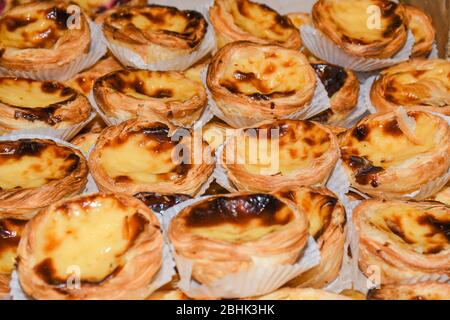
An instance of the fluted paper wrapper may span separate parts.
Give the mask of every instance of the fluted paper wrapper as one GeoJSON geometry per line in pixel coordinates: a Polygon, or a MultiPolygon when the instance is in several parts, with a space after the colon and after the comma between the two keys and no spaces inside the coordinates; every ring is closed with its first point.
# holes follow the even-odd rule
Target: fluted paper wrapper
{"type": "Polygon", "coordinates": [[[318,30],[305,24],[301,29],[302,38],[304,46],[316,56],[330,63],[356,71],[360,71],[365,72],[377,70],[388,67],[409,59],[415,40],[411,31],[408,32],[407,40],[404,46],[393,58],[387,59],[379,59],[359,57],[350,55],[330,40],[318,30]]]}
{"type": "Polygon", "coordinates": [[[95,64],[100,58],[106,54],[107,50],[101,30],[99,26],[90,20],[88,21],[91,33],[91,39],[89,52],[81,55],[73,61],[63,65],[59,65],[54,68],[35,71],[29,71],[13,70],[2,67],[0,67],[0,76],[11,76],[31,79],[40,80],[46,80],[65,81],[69,80],[79,73],[95,64]]]}

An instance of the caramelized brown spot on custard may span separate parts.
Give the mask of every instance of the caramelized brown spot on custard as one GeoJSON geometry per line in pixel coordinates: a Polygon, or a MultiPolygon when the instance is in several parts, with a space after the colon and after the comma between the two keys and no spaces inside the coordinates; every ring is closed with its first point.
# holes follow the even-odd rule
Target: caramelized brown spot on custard
{"type": "Polygon", "coordinates": [[[22,229],[26,223],[26,221],[13,219],[2,219],[0,222],[0,256],[4,252],[8,250],[16,248],[19,244],[21,232],[22,229]]]}
{"type": "Polygon", "coordinates": [[[327,91],[329,97],[331,97],[343,87],[348,76],[346,71],[341,67],[333,65],[327,64],[311,64],[316,73],[319,77],[324,86],[327,91]]]}
{"type": "Polygon", "coordinates": [[[365,140],[370,132],[370,128],[365,124],[363,124],[358,126],[352,131],[352,135],[359,141],[361,141],[365,140]]]}
{"type": "Polygon", "coordinates": [[[404,231],[400,218],[396,216],[395,216],[385,220],[386,224],[390,231],[402,239],[405,243],[409,244],[413,244],[415,243],[413,240],[409,239],[404,231]]]}
{"type": "Polygon", "coordinates": [[[286,205],[272,195],[264,194],[254,194],[252,195],[246,195],[230,197],[217,197],[199,204],[195,205],[186,217],[186,227],[203,227],[214,226],[224,224],[228,224],[245,225],[254,219],[258,219],[262,225],[268,226],[275,225],[285,225],[292,221],[294,217],[292,213],[287,216],[279,218],[276,213],[286,205]]]}
{"type": "Polygon", "coordinates": [[[403,134],[403,133],[400,128],[396,119],[392,119],[394,120],[391,120],[383,126],[383,131],[388,134],[394,136],[399,136],[403,134]]]}
{"type": "Polygon", "coordinates": [[[17,141],[5,141],[0,143],[0,155],[3,157],[12,157],[19,158],[25,156],[39,156],[44,149],[48,147],[48,145],[41,142],[36,141],[29,139],[21,139],[17,141]]]}
{"type": "Polygon", "coordinates": [[[166,210],[180,203],[192,198],[191,196],[182,194],[178,194],[164,195],[155,193],[145,192],[141,192],[133,196],[144,202],[153,212],[161,213],[166,210]]]}
{"type": "Polygon", "coordinates": [[[370,183],[373,187],[377,187],[378,185],[376,174],[385,170],[382,167],[374,166],[372,162],[365,157],[355,156],[356,155],[345,156],[344,154],[343,158],[346,163],[355,171],[355,179],[357,183],[362,185],[366,185],[370,183]]]}
{"type": "Polygon", "coordinates": [[[450,217],[449,219],[445,221],[441,221],[437,219],[434,216],[430,215],[423,215],[417,218],[420,225],[426,225],[430,227],[431,231],[431,232],[427,235],[431,237],[437,234],[442,234],[450,243],[450,217]]]}

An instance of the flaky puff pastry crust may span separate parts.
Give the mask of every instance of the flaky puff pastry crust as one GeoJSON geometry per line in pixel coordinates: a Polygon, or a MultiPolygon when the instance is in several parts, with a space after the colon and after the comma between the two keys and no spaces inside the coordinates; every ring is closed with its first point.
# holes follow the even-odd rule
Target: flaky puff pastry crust
{"type": "Polygon", "coordinates": [[[298,188],[290,191],[282,191],[277,194],[288,199],[296,204],[299,211],[304,211],[308,217],[309,223],[309,233],[316,241],[321,253],[321,260],[319,265],[303,273],[298,277],[288,282],[286,286],[290,287],[307,288],[321,288],[335,280],[338,275],[341,268],[344,251],[344,244],[346,237],[346,214],[343,206],[332,192],[325,188],[298,188]]]}
{"type": "Polygon", "coordinates": [[[89,25],[86,17],[82,11],[78,19],[79,25],[71,26],[70,14],[66,12],[70,4],[60,0],[36,1],[17,6],[11,9],[0,18],[0,49],[1,53],[0,66],[13,70],[26,71],[40,71],[54,68],[56,66],[62,66],[73,61],[83,54],[89,51],[91,36],[89,25]]]}
{"type": "Polygon", "coordinates": [[[433,22],[430,16],[423,11],[416,7],[411,5],[403,5],[405,9],[407,21],[407,27],[411,30],[413,34],[415,39],[415,43],[413,47],[411,57],[421,57],[425,58],[431,53],[435,39],[436,35],[436,31],[433,25],[433,22]]]}
{"type": "Polygon", "coordinates": [[[373,105],[377,111],[381,112],[390,111],[400,106],[407,108],[413,107],[417,107],[423,110],[441,113],[445,115],[450,115],[450,61],[438,59],[422,60],[424,59],[414,59],[381,71],[379,78],[372,85],[370,93],[370,98],[373,105]]]}
{"type": "Polygon", "coordinates": [[[263,296],[253,297],[247,300],[353,300],[345,296],[329,292],[328,291],[310,288],[282,288],[278,290],[263,296]]]}
{"type": "Polygon", "coordinates": [[[298,51],[272,45],[264,45],[241,41],[226,45],[215,54],[208,69],[207,80],[207,85],[217,106],[223,113],[222,120],[237,127],[236,121],[240,123],[240,127],[252,126],[264,121],[280,119],[287,117],[307,106],[312,100],[316,85],[316,76],[306,57],[298,51]]]}
{"type": "Polygon", "coordinates": [[[358,190],[373,197],[388,199],[408,199],[412,197],[416,199],[425,199],[438,191],[445,185],[446,181],[441,179],[448,173],[450,166],[450,128],[446,121],[440,117],[426,112],[411,110],[407,112],[403,109],[399,108],[394,112],[369,115],[340,137],[340,142],[343,165],[352,186],[358,190]]]}
{"type": "Polygon", "coordinates": [[[101,128],[98,128],[91,131],[78,135],[71,140],[71,143],[76,146],[83,152],[87,155],[90,149],[96,142],[102,130],[101,128]]]}
{"type": "Polygon", "coordinates": [[[239,41],[249,41],[254,43],[267,44],[274,44],[293,49],[299,49],[302,45],[299,31],[294,26],[290,20],[285,16],[281,15],[267,5],[247,0],[215,0],[213,5],[209,11],[211,22],[215,30],[218,49],[229,43],[239,41]]]}
{"type": "Polygon", "coordinates": [[[89,156],[89,167],[92,175],[100,191],[118,192],[133,195],[142,192],[152,192],[164,194],[184,194],[194,196],[212,173],[214,166],[211,149],[202,139],[196,139],[190,135],[172,136],[175,128],[160,122],[132,119],[115,126],[109,127],[103,130],[89,156]]]}
{"type": "Polygon", "coordinates": [[[103,27],[103,31],[106,38],[111,43],[126,47],[141,56],[145,63],[150,63],[172,59],[188,54],[196,50],[204,39],[208,26],[206,20],[199,12],[187,10],[183,11],[173,7],[154,5],[148,5],[146,6],[127,6],[112,10],[104,20],[103,27]]]}
{"type": "Polygon", "coordinates": [[[311,121],[287,120],[281,120],[254,128],[238,130],[234,137],[229,139],[224,147],[220,164],[225,170],[229,179],[239,191],[267,192],[304,186],[321,185],[326,182],[340,156],[338,139],[326,126],[311,121]]]}
{"type": "Polygon", "coordinates": [[[443,203],[450,206],[450,182],[448,182],[446,186],[441,190],[430,198],[429,200],[436,201],[443,203]]]}
{"type": "MultiPolygon", "coordinates": [[[[143,299],[151,293],[148,287],[161,267],[163,239],[158,218],[141,202],[134,198],[119,194],[93,194],[80,196],[54,204],[42,211],[26,225],[18,250],[18,271],[20,284],[27,294],[38,299],[143,299]],[[71,287],[70,272],[63,271],[65,264],[77,265],[80,270],[77,286],[71,287]],[[112,215],[108,218],[113,220],[105,232],[101,226],[92,225],[100,215],[112,215]],[[76,234],[82,231],[82,227],[94,230],[92,241],[77,238],[76,234]],[[87,250],[76,255],[58,252],[58,246],[64,246],[68,250],[73,246],[87,250]],[[116,268],[108,267],[100,272],[96,270],[102,267],[103,259],[110,259],[116,268]],[[115,247],[115,233],[124,238],[124,246],[115,247]],[[76,236],[64,235],[56,232],[68,229],[76,236]],[[106,251],[101,251],[101,246],[94,241],[105,241],[106,251]],[[108,199],[112,203],[103,213],[101,208],[107,204],[108,199]],[[107,256],[109,249],[117,253],[113,258],[107,256]],[[89,245],[100,246],[98,251],[88,249],[89,245]],[[121,215],[120,211],[124,211],[123,217],[115,219],[114,215],[121,215]],[[51,246],[56,241],[57,246],[51,246]]],[[[100,217],[106,225],[109,221],[107,217],[100,217]]]]}
{"type": "Polygon", "coordinates": [[[272,266],[296,263],[308,239],[308,221],[305,214],[296,210],[295,207],[274,195],[260,194],[236,193],[233,194],[213,196],[192,205],[184,209],[172,219],[168,231],[168,235],[176,254],[193,262],[192,278],[203,284],[209,284],[230,274],[245,271],[252,268],[258,268],[259,265],[272,266]]]}
{"type": "Polygon", "coordinates": [[[407,19],[404,7],[392,1],[382,0],[358,0],[352,1],[330,0],[318,0],[313,8],[312,15],[315,26],[328,38],[349,54],[362,57],[383,59],[393,57],[405,44],[407,37],[407,19]]]}
{"type": "Polygon", "coordinates": [[[0,217],[5,218],[29,219],[40,210],[61,199],[80,193],[86,185],[88,172],[87,161],[79,150],[71,147],[60,145],[51,140],[35,139],[24,139],[13,141],[0,141],[0,160],[1,164],[0,187],[0,217]]]}
{"type": "Polygon", "coordinates": [[[385,285],[378,289],[370,289],[367,295],[368,300],[450,300],[450,283],[442,283],[429,281],[412,284],[405,284],[385,285]]]}
{"type": "Polygon", "coordinates": [[[438,203],[367,200],[361,203],[353,212],[353,219],[359,238],[359,258],[358,262],[360,270],[369,276],[376,270],[378,281],[383,284],[398,283],[436,274],[450,276],[450,243],[446,230],[450,222],[450,207],[438,203]]]}
{"type": "Polygon", "coordinates": [[[80,124],[88,119],[91,114],[92,109],[86,97],[67,86],[61,83],[53,81],[40,81],[21,78],[4,77],[0,77],[0,133],[6,134],[11,131],[44,128],[63,129],[80,124]]]}
{"type": "Polygon", "coordinates": [[[93,93],[98,106],[106,115],[121,120],[126,120],[137,117],[143,119],[154,119],[155,115],[181,127],[192,127],[200,117],[207,104],[207,97],[206,90],[202,84],[185,76],[182,72],[172,71],[131,70],[127,69],[110,73],[98,79],[94,84],[93,93]]]}

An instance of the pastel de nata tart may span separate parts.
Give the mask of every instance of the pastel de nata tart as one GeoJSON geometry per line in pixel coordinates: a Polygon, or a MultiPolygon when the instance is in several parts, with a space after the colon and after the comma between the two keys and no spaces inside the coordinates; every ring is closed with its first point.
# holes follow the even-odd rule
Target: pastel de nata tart
{"type": "Polygon", "coordinates": [[[385,284],[406,282],[423,277],[435,275],[450,276],[450,241],[448,232],[450,223],[450,208],[445,205],[433,202],[415,202],[393,201],[368,200],[361,203],[353,212],[353,221],[359,236],[359,267],[362,272],[369,276],[374,267],[379,268],[379,277],[380,283],[385,284]]]}
{"type": "Polygon", "coordinates": [[[41,299],[143,299],[152,293],[149,287],[162,266],[162,257],[163,239],[158,219],[143,203],[133,197],[117,194],[90,194],[55,203],[35,216],[25,227],[18,249],[18,271],[20,284],[25,292],[33,298],[41,299]]]}
{"type": "Polygon", "coordinates": [[[93,88],[95,80],[111,72],[119,70],[123,68],[121,64],[112,56],[106,55],[90,68],[78,74],[72,79],[66,82],[67,85],[73,88],[86,96],[90,93],[93,88]]]}
{"type": "Polygon", "coordinates": [[[162,213],[168,209],[192,198],[191,196],[182,194],[162,194],[147,192],[142,192],[133,196],[140,200],[150,208],[153,212],[158,213],[162,213]]]}
{"type": "Polygon", "coordinates": [[[299,31],[286,16],[281,15],[267,5],[247,0],[215,0],[213,5],[209,11],[210,18],[216,34],[217,47],[220,48],[231,42],[240,41],[249,41],[262,44],[274,44],[293,49],[299,49],[302,45],[299,31]]]}
{"type": "Polygon", "coordinates": [[[9,289],[10,275],[13,270],[16,261],[17,251],[17,247],[19,243],[22,232],[26,221],[22,220],[10,219],[0,219],[0,300],[9,293],[9,289]]]}
{"type": "Polygon", "coordinates": [[[73,139],[72,138],[71,143],[80,149],[84,154],[88,154],[88,153],[90,149],[96,142],[101,133],[102,129],[93,129],[95,130],[91,131],[78,135],[73,139]]]}
{"type": "Polygon", "coordinates": [[[309,288],[282,288],[271,293],[262,296],[254,297],[248,300],[353,300],[343,295],[332,293],[324,290],[309,288]]]}
{"type": "Polygon", "coordinates": [[[429,281],[412,284],[397,284],[385,285],[380,288],[369,290],[367,296],[369,300],[450,300],[450,283],[442,283],[429,281]]]}
{"type": "Polygon", "coordinates": [[[285,118],[308,107],[314,95],[316,84],[316,76],[306,57],[298,51],[272,45],[264,45],[241,41],[229,44],[219,50],[215,55],[208,69],[207,80],[208,87],[217,106],[223,114],[220,118],[233,127],[241,127],[252,126],[263,121],[280,119],[285,118]]]}
{"type": "Polygon", "coordinates": [[[403,109],[399,108],[394,112],[370,115],[359,122],[355,127],[343,134],[340,141],[343,165],[352,187],[370,196],[387,199],[425,199],[439,191],[446,183],[445,179],[450,167],[450,128],[446,121],[440,117],[425,112],[412,110],[407,112],[403,109]]]}
{"type": "Polygon", "coordinates": [[[190,127],[200,118],[207,104],[207,97],[206,90],[201,83],[191,79],[180,72],[174,71],[124,70],[120,70],[106,75],[98,79],[94,85],[93,92],[97,104],[106,116],[119,120],[127,120],[135,117],[154,119],[155,115],[168,121],[177,126],[190,127]]]}
{"type": "Polygon", "coordinates": [[[436,31],[433,25],[433,22],[430,16],[420,9],[414,6],[404,4],[405,11],[406,15],[408,29],[412,31],[415,41],[412,51],[412,57],[422,57],[426,58],[430,54],[432,50],[436,35],[436,31]]]}
{"type": "Polygon", "coordinates": [[[174,7],[155,5],[149,5],[145,6],[127,6],[113,10],[105,19],[103,25],[103,31],[106,38],[110,43],[124,47],[129,49],[140,56],[144,62],[148,64],[160,61],[164,61],[177,58],[194,52],[200,45],[205,37],[208,25],[204,17],[197,11],[186,10],[182,11],[174,7]]]}
{"type": "Polygon", "coordinates": [[[0,141],[0,217],[7,218],[28,219],[35,215],[37,211],[61,199],[77,194],[82,191],[86,184],[88,171],[86,160],[79,150],[65,145],[61,145],[51,140],[39,139],[5,140],[0,141]]]}
{"type": "Polygon", "coordinates": [[[450,61],[438,59],[422,60],[424,59],[414,59],[389,68],[381,71],[380,75],[373,84],[370,93],[370,97],[372,104],[378,112],[393,110],[399,106],[407,107],[420,107],[420,109],[450,115],[450,61]]]}
{"type": "Polygon", "coordinates": [[[357,106],[360,87],[359,81],[353,71],[334,65],[318,61],[311,64],[320,80],[326,89],[330,102],[330,108],[320,113],[311,119],[313,119],[325,123],[335,124],[345,120],[348,116],[357,106]]]}
{"type": "Polygon", "coordinates": [[[3,15],[0,19],[0,66],[15,71],[42,71],[65,65],[72,62],[89,50],[91,38],[89,25],[85,15],[81,12],[79,18],[79,27],[71,27],[70,15],[67,10],[70,5],[67,1],[54,0],[50,1],[35,1],[14,7],[3,15]]]}
{"type": "Polygon", "coordinates": [[[325,36],[332,41],[342,49],[351,55],[360,57],[384,59],[393,57],[399,51],[400,51],[406,42],[407,36],[407,19],[404,7],[392,1],[382,0],[356,0],[352,1],[330,0],[318,0],[313,8],[312,16],[315,27],[321,31],[325,36]]]}
{"type": "Polygon", "coordinates": [[[164,123],[139,120],[128,120],[116,126],[112,126],[103,130],[90,154],[89,165],[91,173],[100,191],[118,192],[133,195],[142,192],[151,192],[165,194],[184,194],[194,196],[212,173],[214,166],[210,148],[204,141],[193,138],[189,135],[183,136],[172,136],[172,129],[164,123]]]}
{"type": "Polygon", "coordinates": [[[235,193],[235,194],[212,196],[198,202],[184,209],[172,219],[167,233],[177,255],[193,262],[192,279],[202,284],[209,284],[230,274],[241,272],[260,266],[275,266],[293,264],[298,260],[307,241],[308,235],[308,222],[305,214],[298,211],[280,198],[275,195],[261,194],[235,193]]]}
{"type": "Polygon", "coordinates": [[[89,118],[92,109],[86,97],[73,89],[59,82],[47,81],[40,81],[21,78],[4,77],[0,77],[0,133],[4,134],[13,131],[44,128],[63,129],[68,129],[74,126],[81,124],[89,118]]]}
{"type": "Polygon", "coordinates": [[[269,192],[282,189],[314,185],[320,185],[325,183],[339,158],[339,144],[336,137],[323,125],[309,121],[287,120],[281,120],[276,122],[249,129],[242,130],[228,141],[223,150],[220,165],[224,168],[231,183],[240,191],[269,192]]]}
{"type": "Polygon", "coordinates": [[[298,277],[288,282],[286,286],[292,287],[313,288],[321,288],[335,280],[338,275],[341,268],[344,251],[344,244],[346,237],[346,215],[344,207],[333,193],[324,188],[300,188],[290,191],[283,191],[278,194],[293,202],[297,205],[299,211],[305,212],[309,221],[309,233],[314,238],[317,243],[321,253],[321,260],[319,265],[303,273],[298,277]]]}

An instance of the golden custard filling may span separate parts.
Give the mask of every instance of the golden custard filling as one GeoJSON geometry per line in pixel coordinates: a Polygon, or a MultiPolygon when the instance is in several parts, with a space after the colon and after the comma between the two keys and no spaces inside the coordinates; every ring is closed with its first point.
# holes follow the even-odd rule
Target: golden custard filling
{"type": "Polygon", "coordinates": [[[78,168],[80,160],[79,156],[70,149],[65,147],[43,141],[25,140],[0,142],[0,190],[9,190],[19,188],[25,189],[30,188],[37,188],[56,180],[62,179],[69,175],[78,168]]]}
{"type": "Polygon", "coordinates": [[[357,44],[369,44],[380,41],[393,35],[398,28],[403,27],[403,17],[397,12],[398,4],[390,1],[370,0],[355,0],[351,1],[333,0],[325,0],[323,8],[318,14],[326,21],[334,25],[333,29],[340,33],[343,40],[357,44]]]}
{"type": "Polygon", "coordinates": [[[27,10],[24,12],[10,13],[3,16],[0,20],[0,44],[5,47],[20,49],[30,49],[37,48],[48,49],[52,48],[57,41],[67,32],[67,21],[70,15],[64,6],[56,6],[54,7],[38,10],[27,10]]]}
{"type": "Polygon", "coordinates": [[[141,70],[131,71],[122,70],[106,77],[103,84],[131,97],[142,100],[157,100],[165,102],[184,102],[194,97],[198,90],[198,84],[192,80],[177,73],[141,70]]]}
{"type": "Polygon", "coordinates": [[[293,211],[284,203],[273,196],[265,194],[254,194],[250,195],[227,197],[216,197],[205,201],[188,208],[180,216],[184,221],[185,226],[188,232],[194,235],[202,237],[230,243],[238,244],[247,242],[256,241],[267,235],[278,231],[284,228],[296,218],[293,211]]]}
{"type": "Polygon", "coordinates": [[[258,175],[273,175],[277,174],[288,175],[298,170],[310,167],[316,160],[327,152],[331,146],[331,142],[329,134],[314,123],[307,121],[289,121],[288,120],[254,129],[246,130],[244,137],[236,140],[237,156],[237,163],[244,165],[246,171],[258,175]]]}
{"type": "Polygon", "coordinates": [[[238,50],[232,54],[219,81],[220,85],[226,88],[232,93],[240,93],[252,97],[256,99],[279,98],[291,96],[295,94],[297,90],[301,90],[310,79],[309,72],[310,65],[305,63],[301,57],[288,50],[279,50],[275,52],[267,50],[254,50],[252,46],[250,49],[243,48],[238,50]]]}
{"type": "Polygon", "coordinates": [[[449,210],[444,208],[430,207],[424,207],[420,208],[405,204],[394,204],[390,204],[382,205],[372,212],[367,215],[368,222],[373,226],[387,235],[390,241],[408,249],[412,249],[417,252],[423,254],[435,254],[450,249],[450,239],[448,231],[450,224],[450,219],[449,210]]]}
{"type": "Polygon", "coordinates": [[[286,42],[295,30],[295,29],[287,18],[278,14],[278,13],[265,5],[245,0],[232,0],[230,1],[224,1],[223,5],[225,6],[227,12],[232,15],[234,24],[241,29],[259,38],[271,41],[286,42]]]}
{"type": "Polygon", "coordinates": [[[441,106],[448,106],[450,103],[450,62],[443,60],[435,60],[428,63],[417,66],[413,64],[402,64],[396,67],[390,68],[382,72],[382,76],[379,80],[384,90],[384,97],[389,101],[397,104],[406,106],[427,105],[435,106],[437,104],[441,106]]]}
{"type": "Polygon", "coordinates": [[[17,247],[19,243],[22,231],[26,223],[26,221],[11,219],[2,219],[0,222],[0,274],[9,274],[14,268],[15,263],[17,254],[17,247]]]}
{"type": "Polygon", "coordinates": [[[432,151],[436,146],[435,137],[438,131],[439,126],[439,122],[429,115],[422,113],[409,112],[408,115],[414,118],[415,122],[415,134],[418,140],[416,144],[401,131],[396,118],[386,121],[381,121],[373,120],[369,123],[365,123],[354,128],[350,137],[341,146],[343,157],[345,162],[349,163],[351,167],[358,168],[358,162],[370,161],[372,165],[385,169],[398,165],[418,155],[425,154],[432,151]]]}
{"type": "Polygon", "coordinates": [[[0,78],[0,101],[8,105],[24,108],[46,108],[68,100],[74,97],[76,94],[74,90],[56,82],[46,81],[41,81],[19,78],[0,78]]]}
{"type": "Polygon", "coordinates": [[[134,245],[135,241],[144,230],[148,220],[137,212],[135,208],[124,205],[120,200],[112,196],[102,195],[93,195],[76,200],[70,201],[58,207],[40,221],[34,234],[33,253],[34,269],[43,280],[50,284],[64,283],[68,277],[78,273],[82,282],[91,283],[98,283],[120,270],[127,260],[127,250],[134,245]]]}
{"type": "Polygon", "coordinates": [[[168,136],[169,130],[166,126],[162,125],[139,129],[141,130],[127,133],[125,136],[118,137],[111,140],[103,146],[100,152],[100,164],[108,176],[112,178],[117,182],[142,183],[142,184],[155,183],[162,181],[171,181],[176,179],[186,173],[187,165],[176,163],[172,157],[177,144],[168,136]]]}

